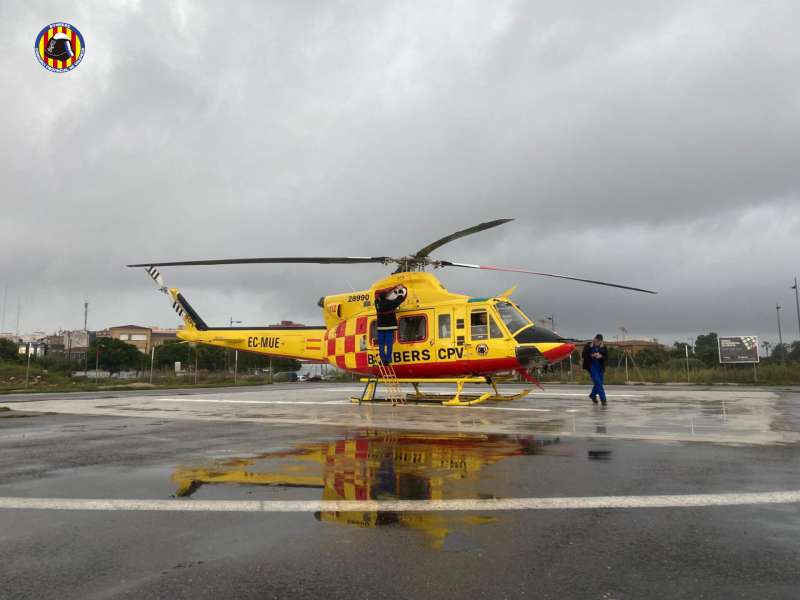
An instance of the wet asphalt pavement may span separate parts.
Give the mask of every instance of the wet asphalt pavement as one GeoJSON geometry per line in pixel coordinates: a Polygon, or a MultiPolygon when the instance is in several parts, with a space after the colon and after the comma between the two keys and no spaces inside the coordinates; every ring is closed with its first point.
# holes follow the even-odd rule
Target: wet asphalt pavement
{"type": "MultiPolygon", "coordinates": [[[[543,395],[483,409],[430,406],[360,406],[344,402],[351,387],[294,385],[260,389],[0,397],[0,404],[14,409],[0,415],[0,497],[136,499],[173,501],[420,500],[722,494],[800,490],[800,393],[792,390],[613,387],[609,410],[594,409],[578,388],[553,386],[543,395]]],[[[676,508],[614,508],[567,510],[489,510],[397,512],[361,510],[278,513],[51,510],[0,509],[0,598],[578,598],[800,598],[800,503],[676,508]]]]}

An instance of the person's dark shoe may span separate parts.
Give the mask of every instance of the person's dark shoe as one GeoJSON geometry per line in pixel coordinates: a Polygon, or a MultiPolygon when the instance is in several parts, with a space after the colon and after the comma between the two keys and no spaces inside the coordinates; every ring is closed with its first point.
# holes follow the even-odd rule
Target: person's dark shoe
{"type": "Polygon", "coordinates": [[[601,402],[602,408],[606,408],[607,406],[607,402],[603,401],[601,402]]]}
{"type": "Polygon", "coordinates": [[[598,402],[597,398],[590,395],[589,397],[594,404],[597,405],[598,403],[598,402]]]}

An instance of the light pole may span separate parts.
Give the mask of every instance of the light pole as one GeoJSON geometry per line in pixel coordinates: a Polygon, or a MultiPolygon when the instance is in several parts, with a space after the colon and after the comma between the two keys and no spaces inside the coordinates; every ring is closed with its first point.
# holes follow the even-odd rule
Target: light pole
{"type": "Polygon", "coordinates": [[[798,287],[797,276],[794,279],[794,284],[791,289],[795,291],[796,302],[796,306],[798,322],[798,329],[800,334],[800,298],[798,295],[798,287]]]}
{"type": "Polygon", "coordinates": [[[27,343],[26,345],[27,353],[27,362],[26,371],[25,386],[28,387],[29,383],[30,358],[31,352],[31,343],[27,343]]]}
{"type": "Polygon", "coordinates": [[[785,363],[785,350],[783,346],[781,326],[780,316],[780,312],[781,308],[780,305],[776,304],[776,308],[777,322],[779,338],[779,345],[781,352],[782,363],[785,363]]]}
{"type": "Polygon", "coordinates": [[[553,331],[555,331],[554,319],[554,315],[551,315],[545,318],[549,321],[550,321],[551,329],[553,331]]]}
{"type": "Polygon", "coordinates": [[[88,351],[89,345],[88,318],[88,306],[89,308],[88,297],[84,303],[84,333],[85,337],[86,351],[84,355],[84,368],[85,378],[88,382],[88,351]]]}
{"type": "Polygon", "coordinates": [[[3,332],[5,329],[5,323],[6,309],[8,286],[8,282],[5,283],[4,291],[2,308],[2,312],[0,314],[0,332],[3,332]]]}
{"type": "MultiPolygon", "coordinates": [[[[238,350],[235,350],[234,373],[234,383],[235,385],[237,380],[238,364],[238,350]]],[[[229,327],[233,327],[234,324],[241,324],[244,322],[240,320],[234,320],[232,315],[229,320],[229,327]]],[[[225,376],[227,376],[227,364],[229,355],[226,350],[226,371],[225,376]]]]}
{"type": "Polygon", "coordinates": [[[153,382],[153,373],[154,363],[155,347],[155,343],[151,348],[151,361],[150,376],[149,381],[151,385],[153,382]]]}
{"type": "Polygon", "coordinates": [[[686,367],[687,379],[687,383],[690,383],[690,378],[689,357],[689,346],[687,343],[685,346],[685,355],[686,367]]]}

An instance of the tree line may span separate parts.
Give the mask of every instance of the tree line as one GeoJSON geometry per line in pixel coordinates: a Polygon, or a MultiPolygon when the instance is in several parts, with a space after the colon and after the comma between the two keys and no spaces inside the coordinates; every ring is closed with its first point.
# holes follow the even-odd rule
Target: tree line
{"type": "MultiPolygon", "coordinates": [[[[675,342],[670,349],[645,348],[635,354],[636,365],[643,367],[686,368],[686,347],[689,346],[689,368],[715,367],[719,364],[718,341],[717,332],[698,335],[692,347],[686,342],[675,342]]],[[[196,363],[198,369],[215,372],[233,371],[234,351],[212,346],[200,345],[195,346],[175,341],[168,341],[156,348],[153,369],[174,371],[175,362],[180,362],[183,370],[194,369],[196,363]]],[[[130,370],[139,371],[150,369],[150,355],[141,353],[135,346],[114,338],[97,338],[88,349],[88,368],[93,369],[97,361],[100,369],[113,373],[130,370]]],[[[762,359],[766,364],[786,361],[800,362],[800,341],[794,341],[789,344],[775,345],[770,356],[762,359]]],[[[31,359],[44,368],[67,371],[82,370],[85,365],[80,361],[68,361],[61,355],[47,355],[31,359]]],[[[269,366],[269,356],[241,351],[238,358],[238,368],[240,372],[256,369],[266,370],[269,366]]],[[[20,363],[27,358],[19,353],[17,344],[7,339],[0,339],[0,362],[20,363]]],[[[296,371],[301,368],[300,362],[292,359],[273,358],[273,372],[296,371]]],[[[624,350],[610,345],[608,366],[617,366],[624,358],[624,350]]]]}
{"type": "MultiPolygon", "coordinates": [[[[688,347],[690,368],[712,368],[719,365],[718,333],[714,332],[698,335],[693,346],[686,342],[675,342],[671,348],[667,349],[646,348],[634,354],[634,359],[639,367],[686,368],[686,352],[688,347]]],[[[762,362],[769,363],[788,361],[800,361],[800,341],[795,341],[790,344],[776,345],[769,357],[761,357],[762,362]]],[[[624,351],[617,347],[609,346],[609,366],[615,366],[624,360],[624,351]]]]}
{"type": "MultiPolygon", "coordinates": [[[[176,341],[168,341],[155,348],[154,369],[174,371],[176,361],[180,362],[182,370],[194,369],[196,364],[197,369],[216,372],[232,371],[234,367],[234,351],[212,346],[200,345],[194,346],[176,341]]],[[[96,364],[100,369],[114,374],[123,371],[141,371],[150,369],[151,356],[141,352],[134,346],[124,341],[112,338],[97,338],[89,347],[87,364],[89,369],[94,369],[96,364]]],[[[66,371],[83,370],[84,366],[83,361],[67,360],[63,355],[52,354],[39,357],[32,357],[32,361],[43,368],[66,371]]],[[[243,373],[254,369],[267,370],[270,365],[270,357],[241,350],[238,355],[238,370],[243,373]]],[[[10,363],[20,363],[27,360],[27,356],[19,354],[18,345],[10,340],[0,338],[0,361],[10,363]]],[[[272,358],[273,372],[296,371],[301,368],[301,363],[295,359],[272,358]]]]}

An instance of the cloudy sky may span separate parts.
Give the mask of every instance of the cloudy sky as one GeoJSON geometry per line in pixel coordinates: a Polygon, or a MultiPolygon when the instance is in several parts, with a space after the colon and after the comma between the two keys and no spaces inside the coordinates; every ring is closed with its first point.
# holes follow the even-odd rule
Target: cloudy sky
{"type": "MultiPolygon", "coordinates": [[[[82,326],[84,297],[90,300],[89,328],[131,323],[176,326],[177,318],[142,270],[126,269],[127,262],[274,255],[403,255],[455,230],[489,219],[515,217],[512,224],[450,244],[436,253],[439,258],[564,273],[657,289],[651,296],[525,276],[452,270],[439,272],[448,288],[479,296],[520,284],[516,298],[536,319],[552,314],[565,336],[615,335],[623,324],[632,334],[671,341],[709,331],[776,338],[775,303],[782,304],[785,339],[799,338],[791,282],[800,269],[800,7],[796,2],[621,2],[545,1],[437,2],[192,2],[1,2],[0,29],[5,46],[0,89],[0,292],[8,285],[4,329],[13,332],[21,298],[21,333],[82,326]],[[33,57],[34,38],[43,26],[61,19],[80,29],[88,51],[78,68],[66,74],[50,74],[33,57]]],[[[366,288],[387,269],[377,266],[262,266],[164,268],[167,283],[180,288],[209,323],[222,324],[232,318],[259,325],[286,318],[321,323],[315,300],[328,293],[366,288]]]]}

